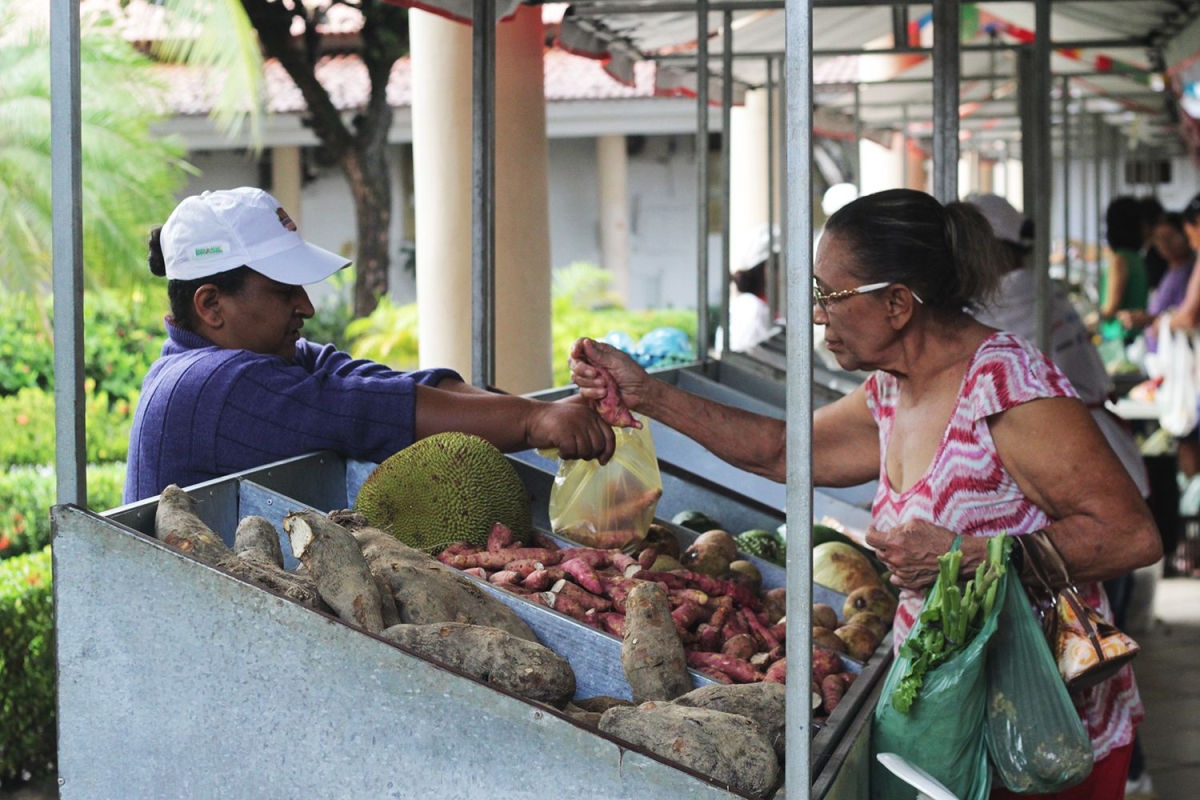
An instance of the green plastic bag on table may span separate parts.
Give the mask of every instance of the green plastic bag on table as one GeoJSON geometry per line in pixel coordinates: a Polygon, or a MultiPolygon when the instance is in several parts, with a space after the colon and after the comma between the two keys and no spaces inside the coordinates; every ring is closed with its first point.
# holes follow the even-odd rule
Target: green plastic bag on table
{"type": "MultiPolygon", "coordinates": [[[[925,673],[923,685],[907,714],[897,710],[892,701],[893,693],[907,671],[912,659],[899,654],[890,667],[874,713],[871,743],[870,797],[874,800],[912,800],[915,790],[878,761],[878,753],[895,753],[933,776],[961,800],[987,800],[991,789],[991,775],[984,734],[987,695],[986,666],[988,647],[997,628],[999,611],[1003,607],[1006,581],[998,587],[995,603],[980,629],[963,650],[925,673]]],[[[908,636],[918,636],[923,626],[919,617],[908,636]]],[[[926,606],[941,581],[941,577],[927,594],[926,606]]],[[[958,548],[960,536],[951,550],[958,548]]]]}
{"type": "Polygon", "coordinates": [[[1001,579],[1007,583],[1013,574],[1013,582],[1001,609],[999,625],[987,657],[987,711],[985,733],[987,749],[998,776],[1006,788],[1017,793],[1053,793],[1077,784],[1089,775],[1093,766],[1093,748],[1025,593],[1011,570],[1001,579]]]}

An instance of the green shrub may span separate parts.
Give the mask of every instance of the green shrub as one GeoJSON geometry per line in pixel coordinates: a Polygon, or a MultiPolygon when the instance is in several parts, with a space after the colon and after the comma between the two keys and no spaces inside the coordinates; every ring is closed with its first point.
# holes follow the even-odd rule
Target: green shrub
{"type": "MultiPolygon", "coordinates": [[[[37,465],[54,463],[55,457],[55,403],[52,391],[34,388],[24,388],[14,395],[0,398],[0,418],[9,422],[0,428],[0,465],[37,465]]],[[[125,460],[127,455],[132,416],[137,396],[135,391],[132,400],[120,399],[113,401],[106,393],[90,391],[93,385],[90,378],[87,382],[88,392],[85,398],[87,459],[90,464],[125,460]]]]}
{"type": "Polygon", "coordinates": [[[52,583],[50,550],[47,546],[39,552],[0,562],[0,782],[42,775],[53,767],[56,753],[55,692],[55,671],[53,637],[52,583]]]}
{"type": "MultiPolygon", "coordinates": [[[[0,559],[9,560],[13,557],[36,551],[50,543],[50,526],[49,509],[56,501],[55,473],[52,467],[44,466],[39,467],[19,466],[0,474],[0,559]]],[[[126,465],[119,462],[87,466],[88,505],[93,511],[106,511],[121,504],[126,465]]]]}
{"type": "MultiPolygon", "coordinates": [[[[106,395],[112,403],[135,399],[146,371],[159,354],[165,333],[161,312],[138,296],[122,297],[106,292],[88,292],[84,302],[84,371],[94,393],[106,395]]],[[[13,293],[0,296],[0,396],[14,395],[23,389],[33,388],[52,391],[54,386],[53,346],[51,300],[13,293]]]]}

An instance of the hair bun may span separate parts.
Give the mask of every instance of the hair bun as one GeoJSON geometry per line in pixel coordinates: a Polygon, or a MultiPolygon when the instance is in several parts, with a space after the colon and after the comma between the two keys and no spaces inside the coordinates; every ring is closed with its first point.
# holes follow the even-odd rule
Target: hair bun
{"type": "Polygon", "coordinates": [[[166,273],[165,257],[162,250],[160,240],[161,232],[162,228],[159,226],[152,229],[149,234],[148,247],[148,255],[147,260],[149,269],[152,275],[159,277],[165,277],[166,273]]]}

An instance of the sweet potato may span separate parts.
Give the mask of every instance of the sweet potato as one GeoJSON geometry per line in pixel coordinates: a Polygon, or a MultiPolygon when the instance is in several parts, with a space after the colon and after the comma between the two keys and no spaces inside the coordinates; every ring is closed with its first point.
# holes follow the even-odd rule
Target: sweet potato
{"type": "Polygon", "coordinates": [[[171,484],[162,491],[156,510],[155,521],[155,536],[166,544],[191,556],[204,563],[215,565],[233,554],[218,535],[207,526],[194,511],[197,501],[175,484],[171,484]]]}
{"type": "Polygon", "coordinates": [[[492,685],[529,699],[559,705],[570,699],[576,690],[575,676],[568,662],[546,647],[494,628],[456,623],[444,623],[431,625],[396,625],[383,631],[382,637],[413,652],[455,668],[492,685]]]}
{"type": "Polygon", "coordinates": [[[696,689],[676,699],[675,704],[689,707],[704,708],[740,715],[751,719],[757,723],[780,759],[784,758],[786,722],[785,687],[779,684],[761,683],[739,684],[732,686],[707,686],[696,689]]]}
{"type": "Polygon", "coordinates": [[[608,599],[590,592],[564,578],[558,581],[552,586],[550,591],[556,594],[568,596],[585,608],[597,611],[606,611],[612,609],[612,603],[608,599]]]}
{"type": "Polygon", "coordinates": [[[446,564],[457,569],[464,569],[474,567],[482,567],[489,570],[496,570],[503,569],[509,563],[513,561],[527,559],[535,560],[547,566],[558,563],[560,556],[558,551],[552,551],[540,548],[510,548],[493,552],[483,551],[469,554],[453,555],[439,560],[446,564]]]}
{"type": "Polygon", "coordinates": [[[519,559],[509,562],[504,566],[504,570],[518,573],[522,580],[529,575],[536,571],[544,568],[544,563],[530,559],[519,559]]]}
{"type": "Polygon", "coordinates": [[[522,583],[525,588],[536,591],[543,591],[547,590],[555,583],[559,580],[563,579],[566,573],[559,567],[549,567],[532,572],[524,579],[522,583]]]}
{"type": "Polygon", "coordinates": [[[774,625],[784,618],[787,612],[786,605],[786,589],[781,587],[770,589],[763,593],[764,603],[764,609],[767,615],[768,620],[774,625]]]}
{"type": "Polygon", "coordinates": [[[609,566],[612,562],[613,551],[587,547],[570,547],[559,550],[561,559],[559,563],[575,559],[581,560],[596,570],[609,566]]]}
{"type": "Polygon", "coordinates": [[[509,570],[500,570],[489,576],[488,581],[494,585],[503,587],[511,585],[520,585],[523,579],[521,575],[517,572],[509,570]]]}
{"type": "Polygon", "coordinates": [[[747,717],[706,708],[695,708],[669,703],[648,703],[635,708],[613,707],[601,717],[600,730],[646,749],[664,758],[679,763],[751,797],[768,797],[779,780],[779,764],[774,749],[758,724],[747,717]]]}
{"type": "Polygon", "coordinates": [[[828,675],[841,672],[843,668],[842,662],[837,652],[813,644],[812,649],[812,666],[813,678],[818,681],[822,681],[828,675]]]}
{"type": "Polygon", "coordinates": [[[764,678],[765,682],[782,684],[786,684],[786,656],[774,662],[768,669],[764,678]]]}
{"type": "Polygon", "coordinates": [[[845,692],[846,686],[839,674],[832,674],[826,676],[821,683],[822,706],[827,714],[832,714],[840,702],[845,692]]]}
{"type": "Polygon", "coordinates": [[[381,576],[397,602],[402,623],[414,624],[455,622],[485,625],[501,629],[526,640],[536,642],[534,634],[512,610],[467,578],[428,555],[405,545],[390,535],[375,528],[363,527],[352,532],[373,572],[381,576]]]}
{"type": "Polygon", "coordinates": [[[757,615],[748,609],[743,608],[741,614],[750,632],[762,645],[762,649],[769,650],[779,646],[780,642],[767,627],[762,624],[757,615]]]}
{"type": "Polygon", "coordinates": [[[733,679],[724,673],[713,668],[702,668],[695,671],[722,685],[735,685],[733,679]]]}
{"type": "Polygon", "coordinates": [[[625,615],[614,611],[607,611],[597,613],[596,617],[602,629],[618,637],[623,638],[626,632],[625,615]]]}
{"type": "Polygon", "coordinates": [[[763,674],[747,661],[726,654],[697,651],[686,651],[686,657],[688,665],[694,668],[715,668],[728,675],[739,683],[751,683],[763,680],[763,674]]]}
{"type": "Polygon", "coordinates": [[[587,363],[595,369],[606,392],[605,396],[599,400],[588,401],[605,422],[614,427],[641,427],[641,423],[637,420],[621,399],[618,386],[610,371],[606,368],[593,364],[589,361],[583,340],[579,340],[573,346],[570,356],[578,361],[587,363]]]}
{"type": "Polygon", "coordinates": [[[602,595],[604,590],[601,582],[594,568],[581,558],[570,558],[561,562],[560,566],[564,572],[572,576],[580,587],[595,595],[602,595]]]}
{"type": "Polygon", "coordinates": [[[556,593],[549,590],[535,595],[543,605],[587,624],[598,626],[599,622],[595,616],[594,609],[590,609],[568,594],[556,593]]]}
{"type": "Polygon", "coordinates": [[[626,578],[601,578],[605,596],[610,600],[614,609],[622,613],[627,613],[627,598],[634,588],[639,585],[638,581],[626,578]]]}
{"type": "Polygon", "coordinates": [[[516,538],[513,531],[507,526],[500,522],[496,522],[493,526],[488,536],[486,548],[489,552],[497,552],[504,549],[512,547],[516,542],[516,538]]]}
{"type": "Polygon", "coordinates": [[[678,606],[671,613],[677,627],[682,631],[690,630],[703,617],[704,609],[700,606],[690,600],[685,600],[678,606]]]}
{"type": "Polygon", "coordinates": [[[621,663],[635,702],[650,700],[670,700],[692,689],[692,683],[684,653],[669,607],[665,592],[655,584],[641,583],[633,588],[626,601],[626,632],[622,642],[621,663]]]}
{"type": "Polygon", "coordinates": [[[712,624],[705,623],[698,627],[698,638],[693,649],[709,652],[714,652],[720,649],[722,643],[721,630],[712,624]]]}
{"type": "Polygon", "coordinates": [[[739,634],[726,640],[721,647],[721,653],[732,656],[745,661],[750,661],[753,656],[758,652],[758,647],[753,637],[748,634],[739,634]]]}
{"type": "Polygon", "coordinates": [[[560,545],[550,537],[540,533],[534,532],[530,537],[530,546],[555,551],[560,550],[560,545]]]}
{"type": "Polygon", "coordinates": [[[374,633],[382,632],[383,626],[380,592],[367,563],[354,537],[344,528],[320,514],[310,511],[288,513],[283,522],[284,530],[288,533],[294,556],[305,566],[315,583],[320,596],[342,620],[374,633]]]}

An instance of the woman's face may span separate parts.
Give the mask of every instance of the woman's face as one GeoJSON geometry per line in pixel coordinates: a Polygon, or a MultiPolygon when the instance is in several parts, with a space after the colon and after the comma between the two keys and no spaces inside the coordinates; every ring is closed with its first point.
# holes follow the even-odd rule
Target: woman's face
{"type": "Polygon", "coordinates": [[[1191,257],[1192,251],[1189,241],[1192,237],[1186,235],[1169,223],[1161,223],[1154,228],[1153,241],[1156,248],[1168,264],[1176,264],[1187,260],[1191,257]]]}
{"type": "Polygon", "coordinates": [[[248,350],[256,353],[281,356],[286,359],[294,359],[296,346],[305,319],[313,317],[314,309],[304,288],[278,282],[252,271],[240,293],[235,295],[225,294],[220,296],[222,318],[224,322],[220,346],[248,350]]]}
{"type": "MultiPolygon", "coordinates": [[[[822,303],[814,301],[814,322],[824,325],[825,344],[844,370],[879,369],[886,347],[895,340],[895,332],[886,319],[886,307],[883,291],[871,291],[832,298],[822,303]]],[[[856,260],[845,238],[827,234],[821,237],[814,265],[814,277],[817,289],[823,295],[859,288],[866,283],[854,276],[856,260]]]]}
{"type": "Polygon", "coordinates": [[[1200,220],[1195,224],[1185,222],[1183,223],[1188,243],[1192,250],[1200,252],[1200,220]]]}

